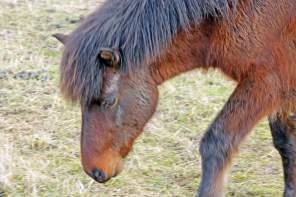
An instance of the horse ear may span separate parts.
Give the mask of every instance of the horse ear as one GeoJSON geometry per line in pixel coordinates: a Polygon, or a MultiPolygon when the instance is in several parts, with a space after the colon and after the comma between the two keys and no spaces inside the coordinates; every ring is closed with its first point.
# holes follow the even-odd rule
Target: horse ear
{"type": "Polygon", "coordinates": [[[119,68],[122,60],[121,59],[121,55],[119,51],[117,50],[112,49],[108,48],[101,48],[98,55],[98,59],[103,62],[106,66],[114,68],[119,68]]]}
{"type": "Polygon", "coordinates": [[[69,36],[64,34],[58,33],[57,34],[53,34],[53,38],[54,37],[63,44],[65,44],[67,41],[69,36]]]}

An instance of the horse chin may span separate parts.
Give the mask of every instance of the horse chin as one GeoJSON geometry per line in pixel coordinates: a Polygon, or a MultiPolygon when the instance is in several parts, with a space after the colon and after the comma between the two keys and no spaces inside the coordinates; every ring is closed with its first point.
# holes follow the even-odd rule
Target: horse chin
{"type": "Polygon", "coordinates": [[[122,172],[123,168],[123,159],[121,159],[117,164],[110,176],[103,182],[101,183],[105,183],[107,182],[113,178],[114,178],[122,172]]]}
{"type": "Polygon", "coordinates": [[[122,158],[118,163],[115,171],[112,176],[113,177],[115,177],[122,172],[123,168],[124,164],[123,166],[124,162],[122,158]]]}

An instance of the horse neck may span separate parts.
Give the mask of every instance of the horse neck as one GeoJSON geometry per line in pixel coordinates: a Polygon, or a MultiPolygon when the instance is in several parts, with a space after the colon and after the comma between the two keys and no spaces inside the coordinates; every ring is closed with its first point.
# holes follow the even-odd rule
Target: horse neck
{"type": "Polygon", "coordinates": [[[189,30],[179,33],[173,41],[172,43],[163,54],[151,67],[151,71],[153,79],[155,80],[157,84],[160,84],[167,80],[180,74],[200,67],[207,68],[209,67],[207,61],[210,45],[210,37],[211,27],[208,25],[199,25],[199,26],[192,28],[189,30]]]}

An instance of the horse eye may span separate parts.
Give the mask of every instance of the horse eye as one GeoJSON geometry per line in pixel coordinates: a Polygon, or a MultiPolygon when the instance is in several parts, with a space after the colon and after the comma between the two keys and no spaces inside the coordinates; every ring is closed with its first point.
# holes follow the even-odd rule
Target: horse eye
{"type": "Polygon", "coordinates": [[[114,97],[109,97],[108,99],[108,97],[104,99],[101,103],[101,107],[103,107],[105,109],[112,108],[116,106],[118,102],[118,98],[114,97]]]}
{"type": "Polygon", "coordinates": [[[94,105],[101,106],[102,102],[102,99],[96,99],[92,100],[92,102],[90,104],[90,106],[94,105]]]}

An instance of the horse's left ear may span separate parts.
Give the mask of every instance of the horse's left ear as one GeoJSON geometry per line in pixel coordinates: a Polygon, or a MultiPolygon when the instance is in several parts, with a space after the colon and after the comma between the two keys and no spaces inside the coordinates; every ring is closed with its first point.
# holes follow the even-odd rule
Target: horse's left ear
{"type": "Polygon", "coordinates": [[[63,44],[65,44],[67,41],[69,36],[64,34],[56,33],[58,34],[53,34],[53,38],[54,37],[63,44]]]}
{"type": "Polygon", "coordinates": [[[102,48],[99,50],[98,59],[102,62],[107,66],[110,67],[117,69],[120,68],[122,59],[121,55],[119,51],[119,50],[112,49],[108,48],[102,48]]]}

